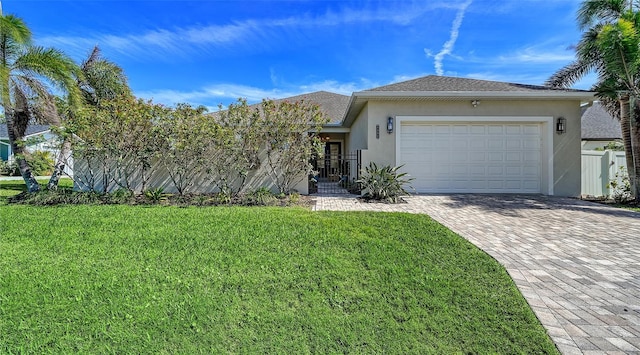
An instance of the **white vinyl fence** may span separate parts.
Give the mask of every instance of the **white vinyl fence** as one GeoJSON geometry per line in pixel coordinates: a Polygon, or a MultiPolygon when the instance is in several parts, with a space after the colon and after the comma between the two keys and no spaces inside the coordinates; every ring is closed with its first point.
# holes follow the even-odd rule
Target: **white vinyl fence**
{"type": "Polygon", "coordinates": [[[582,150],[582,159],[581,164],[582,168],[581,177],[581,194],[584,195],[599,197],[604,196],[608,196],[612,193],[607,186],[611,180],[616,179],[616,173],[620,173],[620,167],[624,167],[626,172],[626,167],[625,152],[621,151],[614,151],[608,150],[604,151],[586,150],[582,150]]]}

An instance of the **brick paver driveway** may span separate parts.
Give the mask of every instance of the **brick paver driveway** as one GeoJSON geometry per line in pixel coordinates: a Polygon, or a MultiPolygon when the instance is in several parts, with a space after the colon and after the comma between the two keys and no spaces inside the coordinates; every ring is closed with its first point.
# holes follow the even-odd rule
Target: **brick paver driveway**
{"type": "Polygon", "coordinates": [[[359,203],[355,198],[333,197],[317,197],[315,210],[374,210],[425,213],[475,244],[503,264],[559,349],[565,354],[596,353],[640,353],[640,213],[617,209],[573,199],[523,195],[420,195],[407,198],[407,204],[393,205],[359,203]]]}

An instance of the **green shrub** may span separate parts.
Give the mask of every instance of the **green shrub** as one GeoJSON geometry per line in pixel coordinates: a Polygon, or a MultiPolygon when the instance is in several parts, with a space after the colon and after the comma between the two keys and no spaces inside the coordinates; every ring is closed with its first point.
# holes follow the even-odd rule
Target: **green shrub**
{"type": "Polygon", "coordinates": [[[35,176],[42,176],[49,175],[53,172],[54,161],[49,152],[45,151],[35,151],[32,153],[26,154],[25,157],[32,171],[35,176]]]}
{"type": "Polygon", "coordinates": [[[623,203],[628,202],[632,200],[631,187],[629,177],[626,171],[625,167],[621,166],[618,171],[613,178],[606,186],[611,189],[610,197],[617,203],[623,203]]]}
{"type": "Polygon", "coordinates": [[[17,163],[13,162],[0,161],[0,175],[9,176],[20,176],[20,172],[17,163]]]}
{"type": "Polygon", "coordinates": [[[215,196],[214,200],[215,204],[230,204],[232,201],[232,197],[230,192],[226,191],[222,191],[218,193],[215,196]]]}
{"type": "Polygon", "coordinates": [[[156,188],[152,188],[145,191],[144,192],[144,196],[146,200],[151,202],[158,203],[158,202],[166,200],[166,197],[164,193],[164,188],[160,187],[156,188]]]}
{"type": "Polygon", "coordinates": [[[125,189],[119,189],[110,193],[104,194],[103,202],[107,204],[129,204],[135,202],[135,198],[134,193],[130,191],[125,189]]]}
{"type": "Polygon", "coordinates": [[[410,195],[402,186],[408,184],[415,179],[407,177],[407,173],[397,173],[402,166],[393,167],[387,166],[379,168],[373,161],[365,169],[362,174],[362,178],[356,181],[364,192],[363,199],[382,201],[392,203],[398,203],[401,196],[410,195]]]}
{"type": "Polygon", "coordinates": [[[600,151],[610,150],[615,151],[624,151],[624,146],[622,142],[619,142],[615,141],[613,142],[609,142],[606,146],[594,148],[596,149],[593,150],[600,151]]]}
{"type": "Polygon", "coordinates": [[[269,206],[277,204],[278,200],[276,196],[267,188],[261,187],[252,192],[242,196],[242,204],[250,206],[256,205],[261,206],[269,206]]]}

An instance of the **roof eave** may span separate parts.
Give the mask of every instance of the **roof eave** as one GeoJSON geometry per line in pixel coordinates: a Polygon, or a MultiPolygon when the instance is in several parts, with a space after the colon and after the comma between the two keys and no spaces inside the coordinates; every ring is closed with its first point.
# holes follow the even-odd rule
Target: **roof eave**
{"type": "Polygon", "coordinates": [[[490,98],[513,99],[539,99],[574,100],[578,99],[585,100],[593,100],[596,92],[580,91],[550,91],[528,91],[524,92],[498,91],[407,91],[362,91],[353,93],[352,98],[356,97],[365,99],[368,98],[400,98],[404,97],[411,98],[490,98]]]}
{"type": "Polygon", "coordinates": [[[577,100],[590,102],[594,100],[596,93],[587,91],[553,91],[534,92],[516,92],[494,91],[362,91],[353,93],[343,120],[342,125],[348,127],[352,124],[356,117],[369,99],[398,99],[403,98],[414,99],[418,98],[433,99],[482,99],[523,100],[549,99],[558,100],[577,100]],[[358,101],[363,102],[363,105],[354,105],[358,101]]]}

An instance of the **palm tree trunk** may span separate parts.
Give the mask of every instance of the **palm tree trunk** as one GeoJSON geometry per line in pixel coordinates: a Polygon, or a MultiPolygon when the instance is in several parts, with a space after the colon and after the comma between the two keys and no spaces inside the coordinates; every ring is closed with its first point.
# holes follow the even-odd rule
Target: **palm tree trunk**
{"type": "Polygon", "coordinates": [[[632,196],[635,198],[637,194],[636,186],[635,182],[636,180],[634,158],[632,143],[630,109],[630,101],[628,96],[624,96],[619,99],[620,109],[620,122],[625,153],[626,164],[630,182],[632,196]]]}
{"type": "Polygon", "coordinates": [[[629,173],[629,176],[634,175],[634,180],[630,180],[632,195],[636,204],[640,202],[638,195],[640,191],[640,105],[639,107],[640,102],[634,99],[632,101],[633,113],[631,123],[631,141],[633,156],[633,174],[629,173]]]}
{"type": "MultiPolygon", "coordinates": [[[[71,142],[67,135],[65,135],[51,176],[49,181],[47,185],[47,189],[53,191],[57,190],[59,179],[62,175],[66,165],[66,161],[71,151],[71,142]]],[[[50,117],[49,123],[57,128],[61,128],[61,122],[60,117],[57,112],[50,117]]]]}
{"type": "Polygon", "coordinates": [[[25,148],[23,144],[18,144],[16,137],[14,126],[14,111],[5,109],[5,113],[9,140],[13,153],[15,159],[18,164],[21,174],[27,187],[27,191],[30,193],[39,191],[40,188],[28,164],[25,159],[25,148]]]}
{"type": "Polygon", "coordinates": [[[51,176],[46,189],[53,191],[57,190],[60,177],[63,175],[66,164],[67,158],[69,157],[71,150],[71,142],[69,138],[65,137],[59,153],[51,176]]]}

